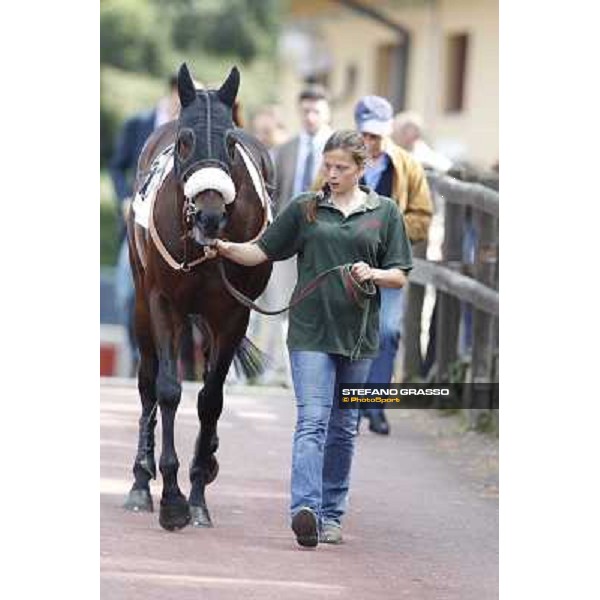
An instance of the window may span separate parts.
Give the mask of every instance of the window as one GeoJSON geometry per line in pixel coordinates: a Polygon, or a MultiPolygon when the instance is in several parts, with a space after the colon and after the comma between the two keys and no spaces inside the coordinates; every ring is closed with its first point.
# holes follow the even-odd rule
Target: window
{"type": "Polygon", "coordinates": [[[377,47],[375,78],[375,85],[376,89],[375,93],[388,99],[396,112],[405,109],[406,87],[406,74],[408,54],[408,48],[407,44],[402,45],[396,44],[388,44],[377,47]]]}
{"type": "Polygon", "coordinates": [[[447,37],[446,48],[446,74],[445,97],[444,108],[446,112],[460,112],[464,110],[465,104],[465,95],[466,71],[469,43],[469,38],[468,34],[452,34],[447,37]]]}

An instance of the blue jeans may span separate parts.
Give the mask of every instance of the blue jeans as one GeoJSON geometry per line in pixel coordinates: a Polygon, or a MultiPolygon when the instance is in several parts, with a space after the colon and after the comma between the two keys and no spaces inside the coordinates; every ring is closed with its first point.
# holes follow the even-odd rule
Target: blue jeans
{"type": "MultiPolygon", "coordinates": [[[[379,320],[379,354],[373,362],[367,380],[367,384],[378,383],[389,384],[393,374],[394,363],[403,329],[404,295],[404,289],[388,288],[380,288],[381,300],[379,320]]],[[[362,414],[368,417],[379,414],[383,414],[383,405],[361,408],[362,414]]]]}
{"type": "MultiPolygon", "coordinates": [[[[473,222],[473,216],[465,222],[463,237],[463,262],[467,264],[474,264],[477,260],[478,234],[473,222]]],[[[459,342],[459,352],[460,356],[470,353],[472,346],[472,329],[473,309],[470,304],[463,302],[461,303],[463,326],[463,335],[459,342]]]]}
{"type": "Polygon", "coordinates": [[[292,517],[301,507],[308,507],[315,512],[320,523],[325,522],[339,524],[346,508],[355,437],[357,433],[358,409],[340,409],[335,398],[336,383],[364,384],[371,364],[370,358],[352,361],[347,357],[315,351],[290,351],[290,359],[297,406],[297,420],[293,444],[291,484],[291,511],[292,517]]]}

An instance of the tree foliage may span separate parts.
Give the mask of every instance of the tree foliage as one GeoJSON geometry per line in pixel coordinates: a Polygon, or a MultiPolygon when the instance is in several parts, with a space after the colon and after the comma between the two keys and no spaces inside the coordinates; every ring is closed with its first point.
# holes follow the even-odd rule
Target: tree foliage
{"type": "Polygon", "coordinates": [[[159,97],[166,92],[166,80],[185,60],[192,66],[195,77],[204,82],[218,82],[235,63],[244,65],[244,104],[247,108],[273,99],[269,97],[271,87],[266,83],[273,80],[275,48],[281,11],[285,5],[284,0],[100,0],[101,88],[100,111],[101,166],[105,167],[113,151],[115,138],[125,118],[143,108],[151,108],[159,97]]]}
{"type": "Polygon", "coordinates": [[[280,3],[275,0],[227,0],[222,2],[185,0],[180,0],[172,7],[172,39],[174,46],[183,51],[192,50],[200,50],[220,55],[230,55],[239,58],[242,63],[249,63],[261,54],[269,52],[273,49],[277,27],[280,3]]]}
{"type": "Polygon", "coordinates": [[[162,27],[160,21],[160,13],[153,4],[142,0],[104,0],[101,5],[101,63],[136,72],[143,72],[156,75],[164,74],[166,59],[169,53],[169,31],[162,27]]]}
{"type": "Polygon", "coordinates": [[[275,46],[281,3],[277,0],[154,0],[102,0],[101,5],[101,63],[132,71],[163,75],[169,70],[174,53],[199,52],[235,58],[244,64],[250,63],[260,56],[272,54],[275,46]]]}

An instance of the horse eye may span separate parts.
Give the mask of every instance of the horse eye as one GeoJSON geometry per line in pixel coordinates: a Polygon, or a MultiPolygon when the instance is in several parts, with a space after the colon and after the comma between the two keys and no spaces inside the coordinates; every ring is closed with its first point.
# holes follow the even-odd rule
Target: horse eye
{"type": "Polygon", "coordinates": [[[177,142],[176,148],[178,156],[183,160],[187,160],[192,153],[193,148],[194,144],[194,133],[190,130],[183,130],[179,135],[177,142]]]}

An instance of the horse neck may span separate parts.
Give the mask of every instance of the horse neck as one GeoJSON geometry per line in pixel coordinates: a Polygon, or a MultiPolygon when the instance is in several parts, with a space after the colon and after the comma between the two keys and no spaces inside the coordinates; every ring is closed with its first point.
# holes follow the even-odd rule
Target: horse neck
{"type": "Polygon", "coordinates": [[[254,194],[248,194],[240,193],[236,199],[233,211],[230,215],[227,227],[225,232],[228,239],[237,242],[244,242],[254,239],[259,233],[264,221],[264,214],[262,208],[258,203],[259,201],[254,194]]]}
{"type": "Polygon", "coordinates": [[[183,223],[183,218],[184,196],[181,187],[177,182],[174,173],[171,173],[157,194],[153,213],[154,223],[163,243],[168,250],[177,256],[181,254],[183,250],[182,236],[184,232],[183,223]]]}

